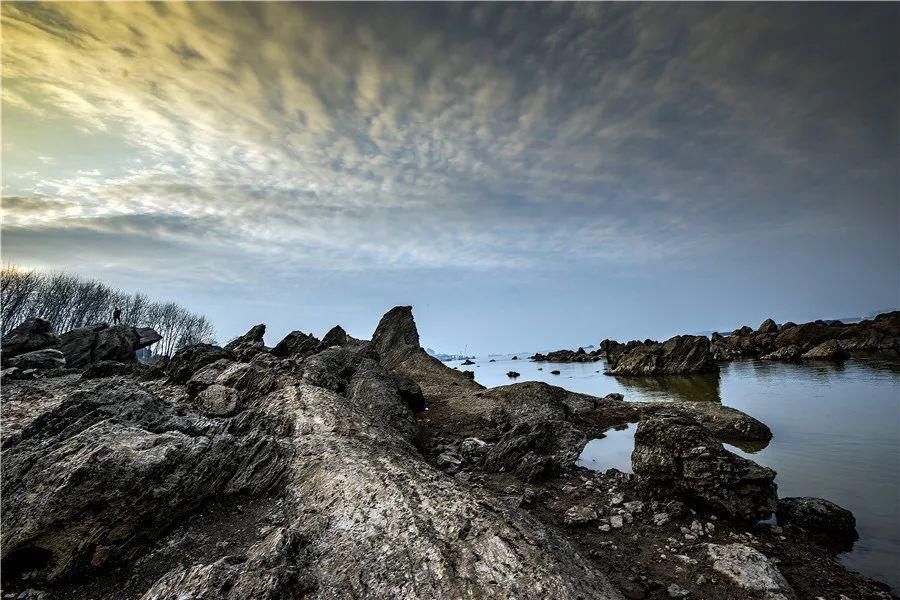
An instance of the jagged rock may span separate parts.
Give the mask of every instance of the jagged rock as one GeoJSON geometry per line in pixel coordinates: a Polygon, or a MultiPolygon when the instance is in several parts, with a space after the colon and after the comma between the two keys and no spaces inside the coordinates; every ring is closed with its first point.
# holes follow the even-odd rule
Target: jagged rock
{"type": "Polygon", "coordinates": [[[95,379],[130,374],[133,370],[131,365],[116,361],[109,361],[105,360],[98,361],[90,365],[81,372],[81,379],[95,379]]]}
{"type": "Polygon", "coordinates": [[[511,378],[515,378],[520,376],[520,373],[514,371],[510,371],[506,373],[507,376],[511,378]]]}
{"type": "Polygon", "coordinates": [[[2,553],[5,577],[16,577],[16,569],[30,570],[32,580],[54,581],[64,576],[86,576],[113,557],[120,561],[132,559],[175,520],[209,498],[223,494],[267,490],[283,475],[286,456],[262,414],[251,415],[239,432],[229,431],[226,422],[219,423],[177,414],[174,406],[130,381],[116,378],[60,383],[65,399],[27,424],[16,437],[4,440],[2,491],[2,553]]]}
{"type": "Polygon", "coordinates": [[[258,354],[267,350],[264,344],[264,336],[266,329],[265,324],[257,324],[245,333],[226,344],[224,348],[234,354],[237,359],[245,362],[250,360],[258,354]]]}
{"type": "Polygon", "coordinates": [[[37,350],[20,354],[8,360],[6,364],[10,367],[17,367],[23,370],[32,369],[50,369],[64,367],[66,366],[66,359],[61,351],[50,348],[41,350],[37,350]]]}
{"type": "Polygon", "coordinates": [[[188,394],[192,398],[208,387],[216,382],[219,376],[230,366],[235,362],[227,358],[221,358],[202,367],[195,372],[186,383],[188,394]]]}
{"type": "Polygon", "coordinates": [[[301,359],[314,353],[319,348],[320,341],[312,335],[296,330],[286,335],[272,350],[272,354],[278,357],[286,358],[288,357],[301,359]]]}
{"type": "Polygon", "coordinates": [[[109,360],[121,362],[133,362],[135,351],[153,344],[160,340],[161,336],[151,328],[137,328],[122,324],[110,326],[104,322],[93,326],[75,329],[61,335],[59,350],[65,355],[67,367],[80,368],[101,360],[109,360]]]}
{"type": "Polygon", "coordinates": [[[4,366],[9,359],[21,354],[44,349],[58,347],[60,340],[51,323],[39,317],[33,317],[26,320],[8,332],[0,342],[4,366]]]}
{"type": "Polygon", "coordinates": [[[371,345],[380,358],[382,364],[389,368],[394,367],[415,353],[425,353],[419,344],[419,337],[412,314],[412,307],[408,306],[394,307],[382,317],[372,337],[371,345]]]}
{"type": "Polygon", "coordinates": [[[360,355],[345,348],[331,347],[305,359],[302,365],[302,379],[311,385],[324,388],[342,394],[346,389],[354,372],[362,359],[360,355]]]}
{"type": "Polygon", "coordinates": [[[769,319],[764,320],[757,330],[757,333],[761,333],[765,334],[772,333],[776,333],[779,329],[777,324],[773,319],[769,318],[769,319]]]}
{"type": "Polygon", "coordinates": [[[710,348],[710,340],[703,336],[685,336],[674,337],[662,343],[641,344],[621,355],[606,373],[610,375],[664,375],[718,372],[718,366],[714,360],[710,348]]]}
{"type": "Polygon", "coordinates": [[[799,527],[803,529],[813,538],[822,542],[828,547],[840,551],[850,550],[854,541],[858,539],[855,516],[850,511],[822,498],[808,497],[793,497],[779,499],[776,515],[779,525],[799,527]]]}
{"type": "Polygon", "coordinates": [[[239,404],[239,393],[233,388],[218,384],[214,384],[207,387],[197,395],[197,402],[201,412],[207,416],[222,417],[229,416],[238,410],[239,404]]]}
{"type": "Polygon", "coordinates": [[[659,413],[639,423],[635,436],[635,446],[632,455],[632,467],[638,484],[653,497],[671,497],[695,502],[738,519],[750,520],[768,517],[775,510],[777,499],[774,471],[729,452],[699,422],[686,417],[659,413]]]}
{"type": "Polygon", "coordinates": [[[764,360],[785,361],[796,361],[801,358],[802,352],[798,346],[794,345],[788,345],[760,357],[764,360]]]}
{"type": "Polygon", "coordinates": [[[235,355],[230,351],[221,347],[209,344],[196,344],[179,349],[169,360],[164,370],[172,381],[183,384],[190,380],[193,375],[203,367],[214,362],[224,359],[231,361],[237,360],[235,355]]]}
{"type": "Polygon", "coordinates": [[[712,562],[712,568],[727,577],[737,586],[749,592],[760,595],[771,600],[787,600],[795,597],[794,592],[781,574],[765,556],[753,548],[742,544],[730,544],[726,545],[706,544],[707,553],[712,562]]]}
{"type": "Polygon", "coordinates": [[[836,361],[848,358],[849,354],[841,348],[840,344],[835,340],[828,340],[811,349],[802,355],[803,359],[821,360],[836,361]]]}
{"type": "Polygon", "coordinates": [[[461,364],[465,366],[468,366],[476,364],[475,362],[469,359],[465,359],[461,364]]]}
{"type": "Polygon", "coordinates": [[[578,525],[592,522],[597,520],[598,516],[597,513],[593,507],[589,505],[581,506],[576,506],[571,507],[566,513],[564,517],[564,522],[569,525],[578,525]]]}
{"type": "Polygon", "coordinates": [[[529,359],[540,362],[593,362],[599,360],[601,356],[587,353],[583,348],[579,348],[579,351],[575,351],[564,349],[550,352],[546,355],[539,353],[532,355],[529,359]]]}
{"type": "Polygon", "coordinates": [[[753,329],[750,327],[745,325],[731,332],[731,336],[745,336],[749,335],[753,333],[753,329]]]}

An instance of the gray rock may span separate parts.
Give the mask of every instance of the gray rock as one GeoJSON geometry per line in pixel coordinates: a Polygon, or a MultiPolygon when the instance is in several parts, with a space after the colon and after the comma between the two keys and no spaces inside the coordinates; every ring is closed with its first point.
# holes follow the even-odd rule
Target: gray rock
{"type": "Polygon", "coordinates": [[[740,588],[772,600],[785,600],[794,598],[794,593],[782,575],[766,557],[751,547],[740,544],[719,545],[715,544],[706,544],[707,553],[712,562],[713,569],[727,577],[740,588]]]}
{"type": "Polygon", "coordinates": [[[50,322],[39,317],[32,317],[10,330],[0,341],[0,348],[2,352],[3,363],[5,366],[8,360],[18,355],[48,348],[53,348],[59,346],[60,340],[50,322]]]}
{"type": "Polygon", "coordinates": [[[713,358],[709,339],[704,336],[676,336],[662,343],[641,344],[627,351],[616,359],[613,365],[605,372],[610,375],[667,375],[718,372],[718,366],[713,358]]]}
{"type": "Polygon", "coordinates": [[[239,409],[239,396],[237,391],[233,388],[217,384],[213,384],[206,388],[197,395],[197,402],[200,410],[203,414],[216,417],[225,417],[233,414],[239,409]]]}
{"type": "Polygon", "coordinates": [[[132,365],[116,361],[101,360],[91,364],[82,371],[81,375],[81,379],[93,379],[124,375],[131,374],[133,369],[132,365]]]}
{"type": "Polygon", "coordinates": [[[564,516],[564,523],[571,525],[577,525],[589,523],[597,520],[598,516],[594,508],[589,505],[584,506],[573,506],[567,510],[564,516]]]}
{"type": "Polygon", "coordinates": [[[301,359],[316,352],[320,344],[319,340],[312,335],[296,330],[286,335],[272,350],[272,354],[278,357],[285,358],[296,358],[301,359]]]}
{"type": "Polygon", "coordinates": [[[811,349],[802,355],[803,359],[835,361],[843,360],[849,357],[849,354],[841,348],[840,344],[835,340],[827,340],[811,349]]]}
{"type": "Polygon", "coordinates": [[[786,361],[796,361],[800,359],[802,354],[801,348],[795,345],[787,345],[760,357],[765,360],[786,361]]]}
{"type": "Polygon", "coordinates": [[[186,383],[187,390],[190,397],[195,397],[202,391],[211,385],[215,383],[217,379],[227,368],[236,363],[228,358],[221,358],[202,367],[195,372],[186,383]]]}
{"type": "Polygon", "coordinates": [[[80,368],[101,360],[108,360],[120,362],[134,362],[134,351],[148,346],[160,340],[161,336],[150,328],[137,328],[122,324],[111,326],[105,323],[72,330],[61,335],[59,349],[65,355],[67,367],[80,368]]]}
{"type": "Polygon", "coordinates": [[[227,343],[224,348],[233,354],[238,360],[245,361],[249,361],[258,354],[267,350],[264,344],[264,336],[266,329],[265,324],[256,324],[244,334],[227,343]]]}
{"type": "Polygon", "coordinates": [[[382,364],[389,368],[396,366],[413,354],[424,353],[419,344],[419,337],[410,306],[394,307],[382,317],[372,337],[371,346],[378,355],[382,364]]]}
{"type": "Polygon", "coordinates": [[[780,525],[798,527],[804,529],[812,538],[821,542],[828,548],[837,551],[849,550],[853,543],[858,537],[855,518],[852,512],[822,498],[808,497],[791,497],[779,499],[776,513],[777,521],[780,525]]]}
{"type": "Polygon", "coordinates": [[[653,497],[670,497],[700,504],[738,519],[753,520],[770,516],[776,507],[777,499],[774,471],[731,453],[712,437],[711,433],[696,421],[684,416],[659,414],[640,422],[635,435],[635,446],[632,456],[632,465],[637,483],[653,497]]]}
{"type": "Polygon", "coordinates": [[[17,367],[24,370],[29,369],[49,369],[65,367],[66,363],[65,356],[59,350],[48,348],[46,349],[33,351],[17,355],[6,362],[9,367],[17,367]]]}
{"type": "Polygon", "coordinates": [[[769,319],[764,320],[757,330],[757,333],[761,333],[765,334],[772,333],[776,333],[779,329],[777,324],[773,319],[769,318],[769,319]]]}
{"type": "Polygon", "coordinates": [[[165,368],[166,373],[173,382],[183,384],[189,381],[194,374],[207,365],[223,359],[234,361],[236,357],[232,352],[221,347],[209,344],[196,344],[179,349],[169,360],[165,368]]]}

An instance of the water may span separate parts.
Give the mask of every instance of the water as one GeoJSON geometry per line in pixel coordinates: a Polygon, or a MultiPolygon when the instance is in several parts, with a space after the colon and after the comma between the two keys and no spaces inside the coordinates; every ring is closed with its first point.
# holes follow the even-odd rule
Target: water
{"type": "MultiPolygon", "coordinates": [[[[890,584],[896,592],[900,591],[900,386],[900,360],[854,359],[841,364],[792,364],[750,360],[723,364],[720,375],[656,378],[618,378],[602,375],[603,363],[537,363],[498,356],[493,364],[486,358],[476,360],[477,365],[462,367],[457,361],[446,364],[474,371],[477,382],[490,387],[521,381],[543,381],[578,392],[601,396],[614,392],[622,393],[628,401],[703,400],[718,401],[746,412],[766,423],[773,430],[773,441],[764,449],[751,453],[729,446],[731,450],[776,470],[780,496],[817,496],[831,500],[855,513],[860,538],[851,552],[841,555],[841,561],[850,568],[890,584]],[[512,369],[522,374],[516,379],[507,378],[506,373],[512,369]],[[561,375],[551,375],[550,370],[559,370],[561,375]]],[[[602,470],[612,467],[629,472],[635,426],[623,430],[607,432],[607,437],[588,443],[579,464],[602,470]]]]}

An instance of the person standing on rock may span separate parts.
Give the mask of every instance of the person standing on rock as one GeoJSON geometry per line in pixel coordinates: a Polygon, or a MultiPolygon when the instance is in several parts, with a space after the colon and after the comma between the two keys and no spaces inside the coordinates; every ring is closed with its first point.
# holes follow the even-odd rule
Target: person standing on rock
{"type": "Polygon", "coordinates": [[[113,313],[113,320],[114,324],[119,324],[121,320],[121,311],[119,307],[115,307],[113,313]]]}

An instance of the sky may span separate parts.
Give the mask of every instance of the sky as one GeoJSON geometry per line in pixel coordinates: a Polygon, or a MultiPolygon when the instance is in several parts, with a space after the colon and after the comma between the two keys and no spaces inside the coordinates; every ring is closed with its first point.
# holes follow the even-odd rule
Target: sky
{"type": "Polygon", "coordinates": [[[444,352],[514,352],[596,344],[602,339],[655,338],[776,321],[859,316],[900,306],[900,4],[394,3],[390,4],[184,3],[2,3],[2,260],[22,267],[70,271],[184,305],[213,319],[221,342],[265,321],[271,346],[292,328],[321,335],[337,322],[357,337],[369,337],[381,315],[394,305],[413,305],[423,344],[444,352]]]}

